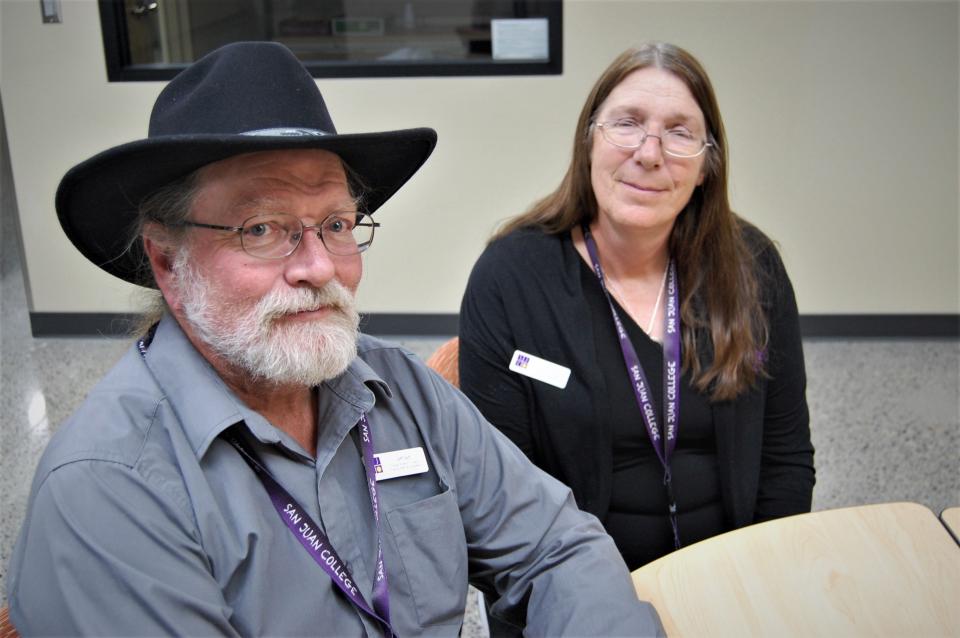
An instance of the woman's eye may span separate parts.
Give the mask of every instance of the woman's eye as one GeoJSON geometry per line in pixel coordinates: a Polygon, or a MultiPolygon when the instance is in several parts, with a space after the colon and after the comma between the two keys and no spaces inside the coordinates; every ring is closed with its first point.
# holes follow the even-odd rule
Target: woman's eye
{"type": "Polygon", "coordinates": [[[694,135],[689,131],[685,129],[673,129],[668,132],[669,135],[684,139],[690,140],[694,139],[694,135]]]}
{"type": "Polygon", "coordinates": [[[614,121],[614,127],[621,128],[634,128],[640,126],[635,120],[627,118],[614,121]]]}

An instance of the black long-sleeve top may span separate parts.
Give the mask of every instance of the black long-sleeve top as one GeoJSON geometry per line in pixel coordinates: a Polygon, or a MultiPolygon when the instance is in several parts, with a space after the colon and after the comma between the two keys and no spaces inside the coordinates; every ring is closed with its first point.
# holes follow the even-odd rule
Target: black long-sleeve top
{"type": "MultiPolygon", "coordinates": [[[[475,264],[462,303],[460,315],[460,381],[462,390],[479,407],[487,419],[514,441],[537,465],[570,486],[580,507],[606,521],[611,510],[616,459],[624,450],[615,447],[615,422],[608,377],[603,371],[610,361],[598,361],[599,327],[613,320],[588,301],[582,262],[569,233],[550,235],[536,229],[523,229],[490,244],[475,264]],[[510,371],[508,364],[517,348],[572,370],[564,390],[510,371]]],[[[711,402],[701,396],[712,418],[715,450],[715,471],[694,480],[717,481],[716,486],[703,486],[706,492],[716,488],[722,508],[722,529],[731,529],[757,522],[810,510],[815,475],[805,392],[806,383],[797,307],[792,287],[775,247],[761,232],[746,227],[744,236],[755,253],[763,308],[769,323],[765,378],[733,401],[711,402]]],[[[684,445],[684,408],[681,403],[679,446],[684,445]]],[[[657,486],[638,486],[639,491],[657,486]]]]}

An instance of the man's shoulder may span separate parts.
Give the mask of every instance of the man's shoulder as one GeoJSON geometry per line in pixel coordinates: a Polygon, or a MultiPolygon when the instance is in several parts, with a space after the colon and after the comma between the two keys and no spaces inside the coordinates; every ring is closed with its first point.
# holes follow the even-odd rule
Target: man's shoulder
{"type": "Polygon", "coordinates": [[[132,466],[142,451],[149,428],[163,399],[163,394],[141,361],[136,346],[132,346],[109,372],[100,380],[70,417],[60,426],[44,453],[37,470],[38,476],[48,473],[68,463],[80,461],[106,461],[132,466]]]}
{"type": "Polygon", "coordinates": [[[360,377],[362,381],[375,380],[384,383],[391,393],[401,392],[407,397],[418,394],[428,401],[433,401],[440,394],[446,392],[445,384],[439,382],[439,376],[430,369],[421,357],[402,346],[394,342],[361,333],[358,343],[358,365],[350,367],[354,375],[360,377]]]}
{"type": "MultiPolygon", "coordinates": [[[[381,375],[402,371],[408,374],[416,374],[425,370],[425,364],[418,356],[398,343],[382,338],[361,333],[359,337],[357,346],[358,358],[375,372],[381,375]]],[[[389,383],[391,379],[383,378],[389,383]]]]}
{"type": "Polygon", "coordinates": [[[398,343],[391,340],[361,332],[358,337],[357,346],[357,354],[360,359],[368,364],[372,361],[395,361],[401,363],[406,363],[417,359],[416,355],[398,343]]]}
{"type": "Polygon", "coordinates": [[[405,358],[415,357],[415,355],[407,349],[395,342],[365,333],[360,333],[357,344],[358,354],[363,358],[365,355],[377,353],[381,356],[405,358]]]}

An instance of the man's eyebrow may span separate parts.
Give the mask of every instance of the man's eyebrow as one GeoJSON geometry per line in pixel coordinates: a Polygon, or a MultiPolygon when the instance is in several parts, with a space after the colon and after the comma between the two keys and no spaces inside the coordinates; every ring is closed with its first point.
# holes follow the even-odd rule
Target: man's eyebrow
{"type": "Polygon", "coordinates": [[[241,210],[264,209],[275,209],[282,208],[282,200],[272,195],[250,195],[242,198],[235,202],[234,207],[241,210]]]}

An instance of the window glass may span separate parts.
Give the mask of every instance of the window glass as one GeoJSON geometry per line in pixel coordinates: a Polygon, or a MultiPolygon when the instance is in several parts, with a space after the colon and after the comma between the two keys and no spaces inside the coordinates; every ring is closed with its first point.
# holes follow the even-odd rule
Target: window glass
{"type": "Polygon", "coordinates": [[[99,0],[109,79],[113,81],[168,79],[186,65],[227,42],[246,40],[266,40],[284,43],[305,63],[315,77],[373,77],[380,76],[556,74],[562,72],[561,43],[562,0],[99,0]]]}

